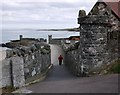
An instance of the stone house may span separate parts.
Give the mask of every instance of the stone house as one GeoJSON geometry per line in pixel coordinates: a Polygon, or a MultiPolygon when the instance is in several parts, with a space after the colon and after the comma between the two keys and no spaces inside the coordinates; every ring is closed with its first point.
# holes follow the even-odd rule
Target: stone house
{"type": "Polygon", "coordinates": [[[52,35],[48,35],[48,40],[49,44],[53,44],[62,45],[62,41],[63,42],[67,44],[73,44],[79,41],[80,40],[80,36],[71,36],[67,38],[52,38],[52,35]]]}
{"type": "Polygon", "coordinates": [[[120,6],[120,0],[115,1],[113,0],[115,2],[107,2],[107,0],[103,0],[103,1],[98,0],[87,16],[83,16],[78,18],[78,24],[80,24],[80,59],[80,64],[84,64],[88,66],[90,71],[92,69],[93,69],[97,67],[101,67],[104,64],[108,64],[117,59],[120,58],[120,23],[120,12],[119,14],[120,6]]]}

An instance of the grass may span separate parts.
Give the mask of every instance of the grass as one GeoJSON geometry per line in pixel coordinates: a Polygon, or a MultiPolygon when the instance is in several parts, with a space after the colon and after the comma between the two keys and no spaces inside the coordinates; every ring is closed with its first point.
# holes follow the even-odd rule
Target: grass
{"type": "Polygon", "coordinates": [[[114,62],[106,66],[104,66],[104,67],[100,72],[99,74],[120,74],[120,59],[119,59],[114,62]]]}
{"type": "Polygon", "coordinates": [[[114,62],[109,64],[109,65],[104,64],[99,68],[94,69],[89,72],[89,75],[92,75],[90,76],[95,75],[100,75],[113,74],[120,74],[120,59],[119,59],[115,61],[114,62]]]}
{"type": "Polygon", "coordinates": [[[15,88],[11,86],[6,86],[8,87],[3,87],[2,89],[2,93],[10,93],[18,89],[19,88],[15,88]]]}
{"type": "Polygon", "coordinates": [[[116,61],[109,66],[108,69],[108,73],[119,73],[120,75],[120,60],[118,60],[116,61]]]}

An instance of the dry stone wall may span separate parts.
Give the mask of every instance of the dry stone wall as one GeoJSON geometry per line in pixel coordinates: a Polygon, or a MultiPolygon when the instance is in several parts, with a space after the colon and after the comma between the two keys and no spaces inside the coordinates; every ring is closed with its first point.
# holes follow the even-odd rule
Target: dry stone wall
{"type": "Polygon", "coordinates": [[[68,66],[68,68],[74,75],[79,76],[80,76],[81,70],[80,57],[80,46],[79,42],[73,44],[68,46],[68,44],[67,46],[63,40],[62,42],[62,46],[65,53],[65,54],[64,58],[65,56],[64,60],[65,58],[65,62],[64,62],[66,66],[67,68],[68,66]]]}
{"type": "Polygon", "coordinates": [[[2,82],[2,87],[8,86],[19,87],[24,86],[27,80],[31,79],[30,78],[34,79],[35,76],[40,75],[46,70],[48,69],[51,64],[51,58],[50,54],[51,56],[50,46],[46,44],[38,43],[34,44],[32,44],[28,46],[24,46],[16,48],[14,48],[10,50],[6,50],[6,57],[3,61],[2,59],[2,79],[0,79],[0,82],[2,82]]]}
{"type": "Polygon", "coordinates": [[[81,71],[80,72],[80,68],[81,64],[80,66],[80,60],[79,49],[74,50],[70,51],[65,54],[65,64],[70,70],[74,75],[79,76],[81,71]]]}

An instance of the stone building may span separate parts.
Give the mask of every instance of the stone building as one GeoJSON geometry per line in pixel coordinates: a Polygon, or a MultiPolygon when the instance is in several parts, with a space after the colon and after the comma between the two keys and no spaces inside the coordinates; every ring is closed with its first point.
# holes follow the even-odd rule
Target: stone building
{"type": "Polygon", "coordinates": [[[80,30],[81,28],[80,35],[80,64],[83,64],[88,66],[89,70],[93,69],[97,67],[99,68],[100,67],[104,64],[108,64],[117,59],[118,59],[120,51],[119,52],[120,48],[120,27],[119,23],[120,19],[120,15],[119,11],[120,7],[120,0],[119,0],[112,2],[105,2],[108,0],[104,0],[102,1],[98,1],[94,6],[87,16],[81,17],[79,16],[78,20],[78,24],[80,24],[80,30]]]}
{"type": "Polygon", "coordinates": [[[61,41],[65,40],[65,38],[53,38],[52,35],[48,35],[48,43],[51,44],[61,45],[61,41]]]}
{"type": "Polygon", "coordinates": [[[74,44],[80,40],[80,36],[71,36],[67,38],[53,38],[52,35],[48,35],[48,43],[51,44],[62,45],[62,42],[65,42],[67,44],[74,44]]]}

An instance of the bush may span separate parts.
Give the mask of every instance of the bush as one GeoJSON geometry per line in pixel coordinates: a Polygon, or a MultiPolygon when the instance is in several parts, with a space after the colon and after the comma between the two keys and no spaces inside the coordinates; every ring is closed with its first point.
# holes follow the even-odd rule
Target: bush
{"type": "Polygon", "coordinates": [[[120,73],[120,60],[116,60],[118,61],[115,61],[115,63],[113,63],[108,71],[110,73],[120,73]]]}

